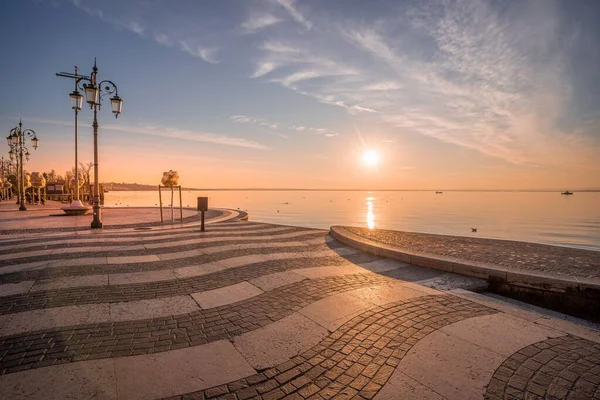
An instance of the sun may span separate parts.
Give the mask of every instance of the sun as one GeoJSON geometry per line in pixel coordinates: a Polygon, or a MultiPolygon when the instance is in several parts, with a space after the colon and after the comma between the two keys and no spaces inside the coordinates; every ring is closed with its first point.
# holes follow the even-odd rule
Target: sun
{"type": "Polygon", "coordinates": [[[364,152],[363,157],[363,162],[368,166],[376,166],[379,162],[379,155],[376,151],[372,150],[368,150],[364,152]]]}

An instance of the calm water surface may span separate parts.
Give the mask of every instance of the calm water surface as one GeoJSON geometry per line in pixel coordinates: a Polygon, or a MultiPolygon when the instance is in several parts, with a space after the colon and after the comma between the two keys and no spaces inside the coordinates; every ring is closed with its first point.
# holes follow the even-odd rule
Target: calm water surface
{"type": "MultiPolygon", "coordinates": [[[[197,196],[209,196],[209,207],[241,209],[248,212],[251,220],[280,224],[327,229],[332,225],[348,225],[419,232],[518,240],[590,249],[600,251],[600,192],[579,192],[569,197],[556,192],[445,192],[441,194],[425,191],[240,191],[183,191],[183,206],[195,207],[197,196]],[[471,228],[477,228],[477,233],[472,233],[471,228]]],[[[106,194],[105,206],[158,206],[158,192],[132,192],[110,192],[106,194]]],[[[170,203],[170,193],[163,191],[163,205],[170,203]]]]}

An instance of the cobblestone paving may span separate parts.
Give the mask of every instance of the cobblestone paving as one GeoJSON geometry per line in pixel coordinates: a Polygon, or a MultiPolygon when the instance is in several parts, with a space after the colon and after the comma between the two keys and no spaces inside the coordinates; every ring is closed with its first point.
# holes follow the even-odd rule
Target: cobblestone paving
{"type": "Polygon", "coordinates": [[[352,275],[314,280],[306,280],[271,291],[239,303],[169,317],[138,321],[111,323],[91,324],[73,327],[51,329],[4,337],[0,339],[0,370],[2,374],[67,362],[152,353],[198,345],[217,340],[230,338],[236,335],[256,329],[278,320],[317,300],[339,293],[363,287],[384,283],[390,279],[374,274],[357,274],[352,275]]]}
{"type": "MultiPolygon", "coordinates": [[[[30,234],[38,233],[57,232],[65,232],[86,231],[90,229],[87,225],[82,227],[69,227],[47,228],[6,229],[0,231],[0,235],[30,234]]],[[[106,225],[102,228],[108,230],[147,227],[164,226],[164,224],[157,222],[146,222],[146,223],[111,225],[106,225]]],[[[200,221],[200,216],[196,215],[184,217],[181,222],[185,224],[200,221]]]]}
{"type": "MultiPolygon", "coordinates": [[[[406,285],[397,285],[398,280],[428,282],[444,275],[444,284],[451,290],[454,275],[399,263],[379,274],[348,269],[349,275],[322,276],[317,267],[343,266],[380,260],[379,267],[395,262],[354,250],[326,237],[325,231],[265,224],[236,222],[215,224],[201,236],[195,226],[156,231],[108,231],[92,235],[54,232],[46,237],[21,238],[8,236],[0,238],[0,266],[0,284],[17,283],[18,290],[7,284],[0,299],[0,321],[15,322],[5,333],[23,332],[0,338],[0,384],[8,382],[9,393],[24,376],[35,378],[38,383],[61,370],[85,371],[88,366],[114,359],[114,363],[167,358],[219,345],[254,366],[243,350],[244,339],[263,347],[262,339],[247,339],[256,335],[286,335],[288,316],[318,325],[321,332],[288,361],[263,370],[250,370],[231,378],[169,389],[160,396],[178,394],[172,399],[324,399],[372,399],[387,382],[406,354],[423,338],[444,326],[498,311],[460,297],[406,285]],[[232,285],[249,284],[266,275],[307,268],[314,271],[288,274],[290,284],[272,289],[261,286],[253,296],[240,301],[232,285]],[[191,296],[219,288],[236,302],[213,308],[197,307],[191,296]],[[74,310],[64,306],[79,306],[78,313],[104,309],[96,317],[52,318],[74,310]],[[347,322],[334,332],[310,313],[347,322]],[[40,269],[15,272],[2,268],[31,268],[30,261],[56,262],[69,264],[43,264],[40,269]],[[132,283],[114,285],[113,274],[160,271],[166,272],[120,277],[120,281],[132,283]],[[213,272],[198,276],[168,274],[182,267],[195,267],[185,273],[213,272]],[[181,311],[155,304],[179,301],[184,298],[181,311]],[[41,292],[39,284],[63,285],[71,285],[41,292]],[[98,281],[103,285],[78,287],[73,284],[98,281]],[[27,311],[35,311],[41,320],[29,321],[27,311]],[[140,299],[153,306],[140,312],[140,299]],[[105,258],[141,256],[130,264],[131,258],[105,258]],[[165,279],[144,283],[140,279],[165,279]],[[115,315],[109,310],[124,308],[115,315]],[[195,393],[178,393],[203,388],[195,393]],[[79,279],[68,283],[69,277],[79,279]]],[[[600,344],[573,336],[564,336],[527,346],[508,358],[493,374],[491,368],[481,387],[489,380],[487,399],[512,398],[600,398],[600,344]]],[[[474,253],[492,250],[472,245],[473,257],[484,260],[492,255],[474,253]]],[[[330,268],[332,274],[345,274],[343,268],[330,268]]],[[[422,248],[426,250],[428,239],[423,240],[422,248]]],[[[291,357],[283,351],[282,361],[291,357]]],[[[48,389],[55,389],[50,379],[48,389]]]]}
{"type": "MultiPolygon", "coordinates": [[[[113,257],[130,256],[153,255],[159,253],[168,253],[183,252],[202,249],[219,245],[234,244],[243,244],[243,242],[232,240],[223,240],[219,242],[212,242],[204,244],[199,240],[200,243],[195,243],[180,245],[176,242],[165,245],[160,248],[120,249],[110,250],[107,245],[94,246],[84,246],[89,251],[58,254],[48,254],[31,256],[27,256],[6,260],[0,260],[0,269],[5,266],[33,262],[39,261],[43,257],[43,261],[74,260],[86,257],[113,257]]],[[[313,239],[324,236],[324,232],[314,231],[314,233],[309,232],[305,235],[295,238],[275,238],[269,239],[269,243],[277,243],[288,242],[293,240],[298,241],[313,239]]],[[[265,248],[256,251],[268,252],[273,249],[265,248]]],[[[222,251],[230,252],[231,250],[227,249],[222,251]]],[[[27,251],[22,254],[27,255],[27,251]]],[[[145,246],[150,243],[144,243],[145,246]]]]}
{"type": "Polygon", "coordinates": [[[464,319],[495,313],[496,311],[472,302],[449,296],[426,296],[417,299],[395,303],[367,311],[352,319],[310,350],[282,364],[258,374],[235,382],[201,391],[174,397],[169,399],[206,399],[239,400],[251,398],[269,400],[285,398],[290,399],[372,399],[388,380],[406,353],[420,340],[432,332],[445,326],[464,319]]]}
{"type": "MultiPolygon", "coordinates": [[[[150,245],[166,244],[165,248],[172,247],[168,244],[172,244],[174,238],[181,240],[185,239],[190,240],[197,239],[198,246],[211,246],[217,243],[234,241],[226,237],[237,236],[242,236],[244,232],[242,229],[233,231],[209,231],[201,234],[193,230],[185,232],[176,231],[171,234],[164,232],[157,232],[151,235],[140,235],[135,233],[128,235],[124,234],[118,235],[103,235],[101,240],[96,240],[79,237],[67,237],[45,238],[19,241],[17,246],[5,248],[0,248],[0,255],[25,253],[30,251],[62,249],[67,248],[89,248],[91,249],[109,246],[126,246],[135,244],[150,245]],[[213,239],[214,241],[203,243],[203,239],[213,239]],[[135,243],[126,240],[134,239],[135,243]],[[74,239],[72,244],[68,239],[74,239]],[[82,239],[87,241],[81,243],[82,239]],[[223,240],[214,240],[221,238],[223,240]],[[30,246],[23,247],[26,244],[30,246]]],[[[283,235],[296,232],[308,232],[303,228],[290,227],[276,232],[272,232],[265,228],[266,232],[262,232],[256,227],[252,229],[252,237],[283,235]]],[[[327,233],[323,231],[313,230],[314,234],[324,235],[327,233]]]]}
{"type": "Polygon", "coordinates": [[[486,239],[383,230],[371,230],[364,228],[346,227],[350,232],[365,238],[413,252],[449,257],[458,259],[530,270],[534,271],[555,273],[588,278],[592,277],[596,278],[600,277],[600,252],[595,251],[514,241],[486,239]]]}
{"type": "Polygon", "coordinates": [[[485,396],[485,400],[516,399],[547,399],[551,400],[558,399],[600,399],[600,343],[572,336],[564,336],[538,342],[519,350],[506,360],[502,364],[495,372],[488,386],[485,396]]]}

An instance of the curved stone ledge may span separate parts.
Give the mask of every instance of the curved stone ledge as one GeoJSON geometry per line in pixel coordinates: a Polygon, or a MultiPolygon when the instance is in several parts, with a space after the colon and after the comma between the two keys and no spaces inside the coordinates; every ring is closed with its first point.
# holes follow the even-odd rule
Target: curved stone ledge
{"type": "Polygon", "coordinates": [[[366,238],[356,234],[342,226],[332,226],[329,233],[337,240],[344,244],[374,255],[388,258],[419,266],[432,268],[488,280],[490,284],[490,289],[520,299],[588,318],[597,319],[600,314],[600,278],[588,278],[550,273],[489,263],[478,262],[452,257],[415,252],[366,238]]]}

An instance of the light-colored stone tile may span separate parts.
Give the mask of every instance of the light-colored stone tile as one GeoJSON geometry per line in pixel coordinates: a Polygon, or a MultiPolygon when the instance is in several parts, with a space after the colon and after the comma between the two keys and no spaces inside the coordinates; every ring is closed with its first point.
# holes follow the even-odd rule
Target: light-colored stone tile
{"type": "Polygon", "coordinates": [[[0,255],[0,260],[5,261],[10,260],[14,260],[22,258],[35,257],[41,257],[46,256],[52,253],[52,250],[33,250],[29,251],[15,253],[9,253],[0,255]]]}
{"type": "Polygon", "coordinates": [[[391,376],[389,380],[377,394],[374,398],[374,400],[390,400],[407,399],[430,400],[444,400],[444,397],[435,392],[426,386],[408,376],[400,371],[396,370],[391,376]]]}
{"type": "Polygon", "coordinates": [[[290,358],[307,350],[318,343],[327,335],[328,331],[309,319],[297,313],[295,313],[262,328],[241,335],[235,338],[234,346],[253,368],[260,369],[275,366],[286,361],[290,358]]]}
{"type": "Polygon", "coordinates": [[[153,262],[160,261],[158,255],[153,254],[151,255],[129,256],[106,257],[106,263],[111,264],[121,264],[136,263],[153,262]]]}
{"type": "Polygon", "coordinates": [[[399,261],[388,259],[382,259],[380,260],[374,261],[366,263],[362,263],[358,264],[360,266],[372,272],[379,273],[388,271],[393,270],[399,268],[408,266],[408,264],[399,261]]]}
{"type": "Polygon", "coordinates": [[[315,245],[327,243],[326,242],[324,237],[318,237],[316,238],[310,239],[303,241],[306,244],[315,245]]]}
{"type": "Polygon", "coordinates": [[[341,266],[332,266],[316,267],[293,270],[295,271],[293,272],[309,279],[316,279],[328,277],[348,275],[349,274],[359,274],[370,273],[365,269],[353,264],[349,264],[341,266]]]}
{"type": "Polygon", "coordinates": [[[354,290],[348,293],[357,298],[379,306],[394,302],[405,300],[426,295],[429,295],[426,292],[404,286],[401,282],[395,282],[389,284],[367,287],[354,290]]]}
{"type": "Polygon", "coordinates": [[[109,400],[117,399],[116,382],[114,371],[114,359],[109,359],[97,360],[63,364],[31,370],[0,376],[0,398],[9,400],[47,400],[86,399],[109,400]]]}
{"type": "Polygon", "coordinates": [[[373,306],[372,304],[364,300],[358,298],[349,293],[340,293],[342,294],[333,295],[317,301],[299,310],[298,312],[332,332],[355,316],[373,306]]]}
{"type": "Polygon", "coordinates": [[[486,306],[503,312],[520,318],[525,320],[532,321],[539,319],[541,315],[528,307],[522,307],[508,302],[503,298],[498,296],[498,297],[476,293],[462,289],[454,289],[449,292],[455,295],[467,299],[486,306]]]}
{"type": "Polygon", "coordinates": [[[26,332],[63,326],[105,322],[109,321],[109,308],[108,304],[88,304],[90,305],[69,306],[27,311],[14,314],[9,314],[0,316],[0,336],[4,336],[26,332]]]}
{"type": "Polygon", "coordinates": [[[237,284],[228,286],[222,288],[196,293],[191,295],[198,304],[204,309],[217,307],[228,304],[234,303],[262,294],[263,291],[247,282],[242,282],[237,284]]]}
{"type": "Polygon", "coordinates": [[[190,250],[186,251],[182,251],[169,253],[162,253],[157,255],[159,259],[164,261],[167,260],[172,260],[185,258],[198,256],[202,254],[202,251],[198,250],[190,250]]]}
{"type": "Polygon", "coordinates": [[[77,287],[94,286],[94,287],[108,285],[108,274],[102,275],[73,276],[69,277],[59,278],[48,280],[43,280],[37,281],[35,285],[31,289],[32,292],[38,291],[42,291],[77,287]]]}
{"type": "Polygon", "coordinates": [[[12,283],[4,284],[0,285],[0,297],[26,293],[28,292],[34,283],[34,281],[23,281],[18,283],[12,283]]]}
{"type": "Polygon", "coordinates": [[[564,333],[557,331],[548,329],[527,321],[504,313],[495,313],[497,314],[486,315],[473,318],[469,318],[441,328],[440,330],[448,335],[455,336],[487,349],[508,357],[520,349],[529,345],[552,337],[563,336],[564,333]]]}
{"type": "Polygon", "coordinates": [[[429,295],[439,295],[443,293],[437,290],[424,286],[410,282],[402,282],[402,285],[408,288],[414,289],[420,291],[421,291],[429,295]]]}
{"type": "Polygon", "coordinates": [[[189,296],[177,296],[172,297],[114,303],[109,304],[110,318],[112,322],[142,319],[158,318],[173,315],[183,314],[194,311],[199,310],[198,304],[189,296]]]}
{"type": "Polygon", "coordinates": [[[161,398],[200,390],[227,383],[254,374],[255,370],[250,366],[229,341],[218,341],[209,344],[160,353],[120,358],[115,359],[115,371],[119,398],[128,400],[161,398]]]}
{"type": "Polygon", "coordinates": [[[251,255],[235,257],[231,257],[226,259],[219,260],[219,263],[223,265],[227,268],[234,268],[245,265],[267,261],[268,259],[266,254],[259,254],[255,255],[251,255]]]}
{"type": "Polygon", "coordinates": [[[304,280],[306,277],[299,275],[292,271],[285,271],[266,275],[253,279],[249,281],[250,283],[264,291],[269,291],[279,287],[285,286],[294,283],[304,280]]]}
{"type": "Polygon", "coordinates": [[[11,265],[3,266],[0,270],[0,275],[8,274],[15,272],[20,272],[30,270],[42,269],[48,267],[51,263],[47,261],[34,261],[36,262],[23,263],[19,263],[11,265]]]}
{"type": "Polygon", "coordinates": [[[128,273],[113,274],[109,274],[109,285],[119,285],[140,283],[170,280],[176,279],[176,277],[171,270],[158,270],[156,271],[151,271],[128,273]]]}
{"type": "Polygon", "coordinates": [[[235,250],[265,248],[281,248],[298,247],[307,246],[306,244],[299,241],[288,241],[290,242],[256,243],[237,244],[233,244],[218,246],[214,246],[207,248],[202,249],[202,253],[207,254],[212,254],[226,252],[235,250]]]}
{"type": "Polygon", "coordinates": [[[78,258],[66,260],[58,260],[49,262],[47,266],[50,268],[57,267],[79,266],[84,265],[107,265],[107,257],[89,257],[87,258],[78,258]]]}
{"type": "Polygon", "coordinates": [[[587,321],[582,321],[570,316],[556,317],[548,316],[544,315],[535,321],[536,325],[552,328],[552,329],[600,343],[600,330],[597,324],[594,324],[587,321]]]}
{"type": "MultiPolygon", "coordinates": [[[[65,254],[86,253],[97,252],[102,249],[100,248],[102,247],[89,246],[85,246],[87,247],[67,247],[59,248],[51,250],[48,251],[48,254],[56,255],[65,254]]],[[[66,243],[62,243],[63,246],[66,243]]]]}
{"type": "Polygon", "coordinates": [[[507,357],[457,337],[436,330],[418,342],[406,355],[399,364],[397,370],[405,374],[444,397],[451,400],[479,400],[483,398],[486,387],[494,372],[507,357]]]}
{"type": "Polygon", "coordinates": [[[209,274],[221,271],[227,269],[224,265],[219,262],[211,262],[213,263],[202,264],[200,265],[177,268],[173,270],[173,274],[178,278],[181,279],[209,274]]]}

